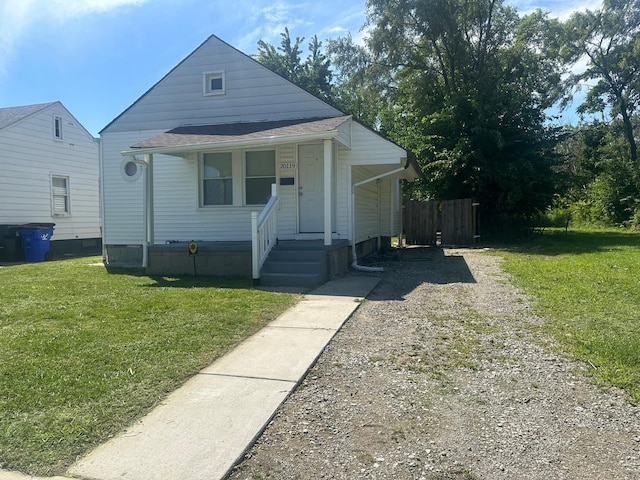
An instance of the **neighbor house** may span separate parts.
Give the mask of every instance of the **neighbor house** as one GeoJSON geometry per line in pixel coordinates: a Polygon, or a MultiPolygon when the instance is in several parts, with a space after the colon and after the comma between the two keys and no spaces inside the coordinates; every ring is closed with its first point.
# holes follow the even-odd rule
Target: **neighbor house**
{"type": "Polygon", "coordinates": [[[198,274],[251,276],[262,283],[314,285],[346,270],[349,262],[357,265],[358,255],[373,251],[401,232],[401,179],[414,180],[419,173],[405,150],[300,88],[214,36],[210,37],[100,132],[104,254],[107,265],[145,267],[148,273],[163,275],[198,274]]]}
{"type": "Polygon", "coordinates": [[[101,243],[99,195],[99,161],[98,142],[74,117],[60,102],[0,108],[0,261],[22,260],[20,229],[26,225],[54,225],[54,233],[50,243],[50,252],[55,256],[71,253],[100,253],[101,243]]]}

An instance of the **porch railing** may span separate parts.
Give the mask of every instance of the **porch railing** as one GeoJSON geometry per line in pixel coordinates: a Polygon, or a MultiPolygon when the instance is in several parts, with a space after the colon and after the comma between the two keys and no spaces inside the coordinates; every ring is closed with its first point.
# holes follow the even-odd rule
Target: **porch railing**
{"type": "Polygon", "coordinates": [[[260,278],[260,271],[266,259],[276,242],[277,236],[277,213],[279,200],[277,196],[276,185],[272,183],[271,197],[261,213],[255,212],[251,213],[252,229],[252,277],[255,281],[260,278]]]}

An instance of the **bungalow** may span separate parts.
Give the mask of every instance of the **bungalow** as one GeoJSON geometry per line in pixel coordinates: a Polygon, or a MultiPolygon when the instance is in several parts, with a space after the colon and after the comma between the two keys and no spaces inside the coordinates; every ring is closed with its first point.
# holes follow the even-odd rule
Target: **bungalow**
{"type": "Polygon", "coordinates": [[[148,273],[162,275],[243,275],[265,284],[316,285],[347,270],[349,262],[356,264],[358,256],[375,250],[401,231],[401,179],[414,180],[419,172],[404,150],[337,109],[301,89],[213,35],[101,131],[101,169],[103,217],[104,258],[107,265],[144,267],[148,273]]]}
{"type": "Polygon", "coordinates": [[[99,254],[101,247],[100,214],[98,186],[99,158],[97,141],[60,102],[56,102],[0,108],[0,227],[0,261],[18,261],[24,259],[20,230],[26,226],[56,226],[50,242],[50,253],[57,257],[68,253],[99,254]]]}

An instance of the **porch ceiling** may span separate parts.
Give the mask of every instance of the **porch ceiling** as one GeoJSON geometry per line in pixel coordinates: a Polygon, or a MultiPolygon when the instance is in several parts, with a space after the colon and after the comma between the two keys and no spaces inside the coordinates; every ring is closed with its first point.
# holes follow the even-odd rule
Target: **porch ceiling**
{"type": "Polygon", "coordinates": [[[182,126],[147,139],[132,146],[130,151],[122,153],[128,155],[151,153],[172,154],[216,148],[241,147],[254,146],[278,143],[333,139],[340,141],[340,134],[351,120],[351,116],[338,116],[340,117],[238,123],[211,125],[182,126]]]}

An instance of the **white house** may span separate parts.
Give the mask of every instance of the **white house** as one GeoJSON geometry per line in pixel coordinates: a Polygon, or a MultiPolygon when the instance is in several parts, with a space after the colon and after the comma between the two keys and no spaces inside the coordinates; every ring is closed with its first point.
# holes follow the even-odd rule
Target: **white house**
{"type": "Polygon", "coordinates": [[[107,265],[146,267],[149,273],[172,274],[251,275],[262,282],[304,284],[315,284],[344,270],[362,252],[369,252],[401,231],[401,179],[415,180],[419,173],[406,151],[319,99],[296,86],[213,35],[100,132],[104,254],[107,265]],[[323,265],[319,276],[304,269],[316,261],[323,265]]]}
{"type": "Polygon", "coordinates": [[[50,243],[50,252],[55,256],[70,253],[90,253],[99,254],[101,245],[99,194],[99,156],[97,140],[88,132],[60,102],[11,107],[0,108],[0,261],[22,260],[22,247],[18,232],[22,226],[30,224],[55,224],[53,236],[50,243]]]}

